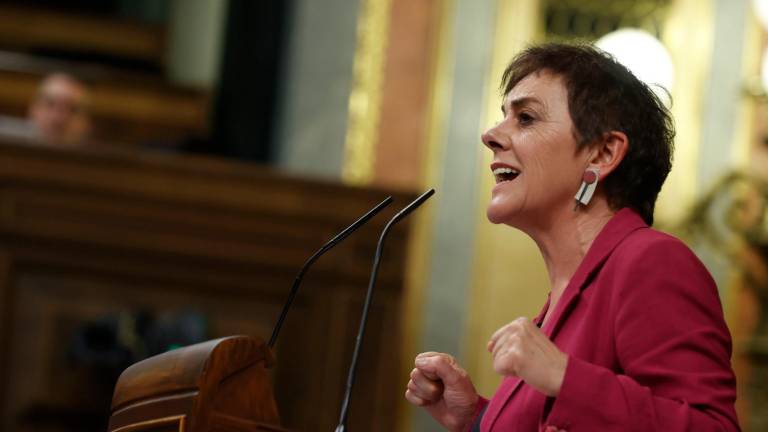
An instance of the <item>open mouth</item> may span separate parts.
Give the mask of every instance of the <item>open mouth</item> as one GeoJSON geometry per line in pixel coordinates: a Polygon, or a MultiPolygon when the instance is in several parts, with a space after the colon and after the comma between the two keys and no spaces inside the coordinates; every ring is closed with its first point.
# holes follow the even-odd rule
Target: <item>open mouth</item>
{"type": "Polygon", "coordinates": [[[520,173],[520,172],[514,169],[505,167],[500,167],[493,170],[493,174],[495,178],[497,184],[514,180],[520,173]]]}

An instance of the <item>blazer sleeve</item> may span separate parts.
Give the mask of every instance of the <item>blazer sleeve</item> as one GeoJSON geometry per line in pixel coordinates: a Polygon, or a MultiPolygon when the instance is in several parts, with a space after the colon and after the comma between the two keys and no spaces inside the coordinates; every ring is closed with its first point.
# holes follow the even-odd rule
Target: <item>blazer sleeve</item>
{"type": "Polygon", "coordinates": [[[464,432],[480,432],[480,424],[487,408],[489,403],[489,400],[481,396],[480,395],[477,406],[474,413],[472,422],[469,426],[464,432]]]}
{"type": "Polygon", "coordinates": [[[739,431],[734,405],[736,394],[735,378],[730,365],[731,341],[723,316],[715,283],[701,263],[685,245],[672,237],[624,252],[615,268],[613,292],[605,324],[613,334],[619,372],[570,356],[562,386],[545,421],[546,425],[572,432],[587,431],[739,431]]]}

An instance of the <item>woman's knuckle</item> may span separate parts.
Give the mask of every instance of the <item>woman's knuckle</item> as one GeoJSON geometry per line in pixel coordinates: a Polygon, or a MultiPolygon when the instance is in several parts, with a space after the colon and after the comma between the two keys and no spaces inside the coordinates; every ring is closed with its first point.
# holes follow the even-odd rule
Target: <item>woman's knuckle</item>
{"type": "Polygon", "coordinates": [[[462,368],[457,368],[456,370],[457,374],[460,379],[467,379],[468,377],[468,373],[462,368]]]}

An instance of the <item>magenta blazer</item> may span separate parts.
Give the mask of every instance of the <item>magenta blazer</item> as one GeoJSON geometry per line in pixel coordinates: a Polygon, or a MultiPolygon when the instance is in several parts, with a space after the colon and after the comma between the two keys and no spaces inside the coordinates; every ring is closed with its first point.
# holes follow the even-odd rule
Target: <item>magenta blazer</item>
{"type": "MultiPolygon", "coordinates": [[[[730,364],[731,342],[714,281],[696,256],[679,240],[649,228],[635,211],[624,209],[616,214],[600,233],[575,273],[543,330],[569,358],[561,390],[557,398],[548,398],[517,378],[505,378],[490,401],[482,400],[474,429],[486,432],[517,432],[562,430],[574,432],[633,431],[739,431],[734,405],[736,394],[735,378],[730,364]]],[[[547,309],[546,305],[535,321],[538,325],[547,309]]]]}

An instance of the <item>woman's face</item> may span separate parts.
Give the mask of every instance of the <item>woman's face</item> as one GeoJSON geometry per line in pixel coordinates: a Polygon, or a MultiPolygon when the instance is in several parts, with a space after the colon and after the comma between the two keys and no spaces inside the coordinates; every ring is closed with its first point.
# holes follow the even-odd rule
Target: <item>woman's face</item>
{"type": "Polygon", "coordinates": [[[534,226],[551,222],[563,211],[572,211],[575,202],[574,198],[588,164],[588,148],[577,152],[573,125],[568,108],[567,90],[561,78],[546,71],[530,74],[523,79],[505,96],[502,107],[504,118],[482,135],[482,142],[495,153],[491,167],[497,183],[492,190],[492,198],[487,210],[487,216],[492,223],[503,223],[518,227],[534,226]]]}

